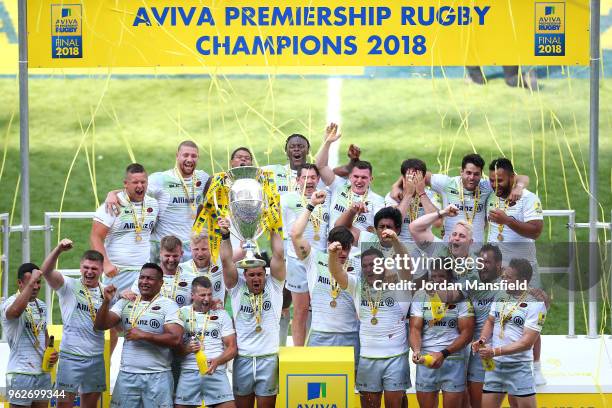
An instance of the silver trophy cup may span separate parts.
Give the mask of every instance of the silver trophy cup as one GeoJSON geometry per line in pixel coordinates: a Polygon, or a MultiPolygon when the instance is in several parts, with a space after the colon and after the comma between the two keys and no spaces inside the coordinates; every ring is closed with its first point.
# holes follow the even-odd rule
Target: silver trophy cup
{"type": "Polygon", "coordinates": [[[260,259],[255,258],[254,254],[257,247],[255,241],[262,235],[263,231],[261,220],[265,203],[262,186],[258,181],[259,168],[250,166],[231,168],[227,173],[226,184],[230,187],[229,200],[229,217],[232,225],[231,232],[244,243],[242,246],[246,253],[245,258],[235,263],[238,268],[252,268],[265,266],[265,261],[260,259]]]}

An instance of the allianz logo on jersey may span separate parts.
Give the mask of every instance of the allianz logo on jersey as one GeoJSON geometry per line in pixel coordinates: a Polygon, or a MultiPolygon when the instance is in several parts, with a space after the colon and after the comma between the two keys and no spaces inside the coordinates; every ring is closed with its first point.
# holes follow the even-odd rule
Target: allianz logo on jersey
{"type": "Polygon", "coordinates": [[[292,408],[347,408],[348,398],[348,380],[346,375],[342,374],[310,375],[295,375],[289,374],[287,377],[287,400],[286,406],[292,408]]]}

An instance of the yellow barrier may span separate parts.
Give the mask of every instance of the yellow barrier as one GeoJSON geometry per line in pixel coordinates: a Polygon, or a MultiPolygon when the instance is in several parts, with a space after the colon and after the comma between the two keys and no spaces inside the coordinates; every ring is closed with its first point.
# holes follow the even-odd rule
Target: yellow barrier
{"type": "MultiPolygon", "coordinates": [[[[101,400],[99,404],[100,408],[110,408],[110,396],[111,398],[110,389],[110,332],[107,330],[105,334],[104,356],[106,375],[106,391],[102,393],[101,400]]],[[[60,345],[63,332],[63,325],[50,325],[48,328],[49,335],[55,337],[56,350],[60,351],[59,346],[60,345]]],[[[52,372],[52,381],[55,382],[55,368],[52,372]]],[[[78,398],[75,402],[74,406],[80,406],[78,398]]]]}
{"type": "Polygon", "coordinates": [[[280,390],[277,400],[277,407],[296,408],[317,407],[344,408],[354,407],[354,356],[352,347],[281,347],[279,355],[279,380],[280,390]]]}

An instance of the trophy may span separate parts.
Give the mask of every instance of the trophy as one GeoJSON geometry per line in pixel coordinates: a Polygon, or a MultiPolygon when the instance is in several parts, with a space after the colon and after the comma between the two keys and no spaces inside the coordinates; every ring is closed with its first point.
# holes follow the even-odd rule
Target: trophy
{"type": "Polygon", "coordinates": [[[258,180],[260,173],[260,169],[256,167],[247,166],[233,168],[227,171],[226,179],[224,181],[225,185],[230,188],[229,195],[229,216],[231,223],[230,231],[239,239],[244,242],[242,246],[246,253],[246,257],[235,264],[239,268],[253,268],[265,266],[266,262],[260,259],[255,258],[254,253],[257,247],[255,242],[262,234],[264,230],[261,222],[265,203],[262,186],[258,180]]]}

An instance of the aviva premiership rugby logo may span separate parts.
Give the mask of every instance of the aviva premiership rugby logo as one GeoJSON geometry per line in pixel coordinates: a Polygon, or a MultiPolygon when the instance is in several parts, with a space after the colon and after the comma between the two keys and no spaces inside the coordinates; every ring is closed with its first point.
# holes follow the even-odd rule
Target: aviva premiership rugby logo
{"type": "Polygon", "coordinates": [[[82,6],[79,4],[55,4],[51,6],[51,22],[52,58],[83,58],[82,30],[82,6]]]}
{"type": "Polygon", "coordinates": [[[535,5],[535,56],[565,56],[565,2],[537,2],[535,5]]]}

